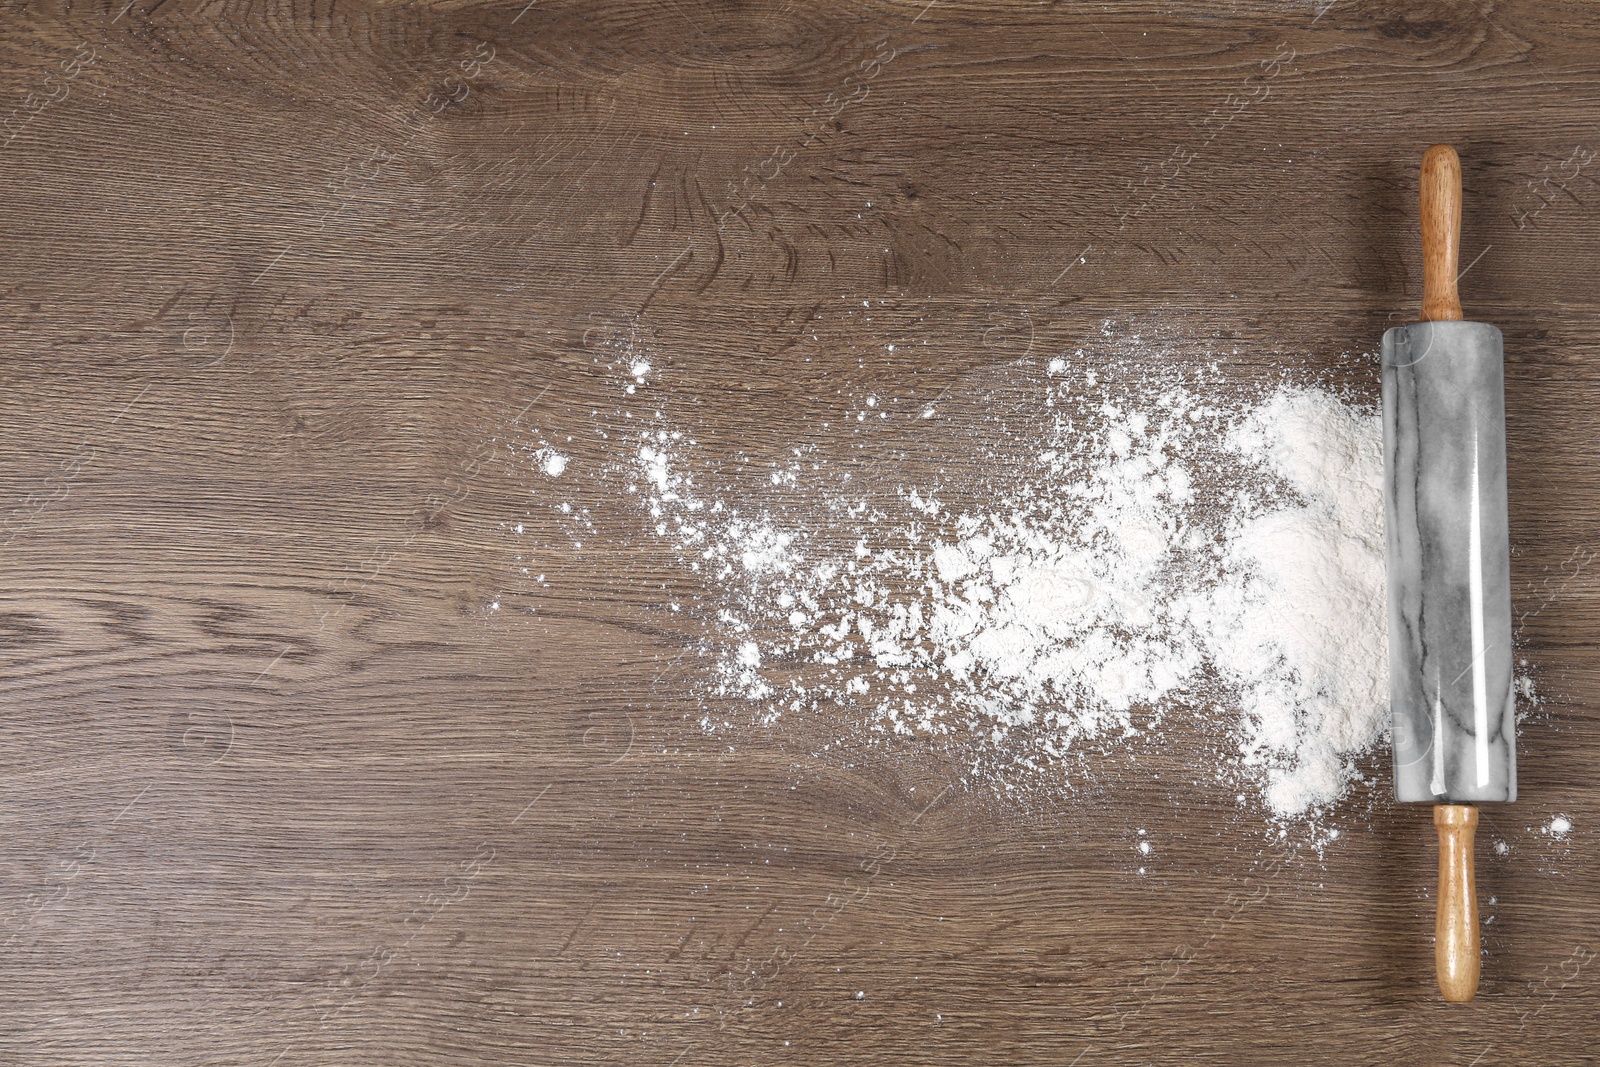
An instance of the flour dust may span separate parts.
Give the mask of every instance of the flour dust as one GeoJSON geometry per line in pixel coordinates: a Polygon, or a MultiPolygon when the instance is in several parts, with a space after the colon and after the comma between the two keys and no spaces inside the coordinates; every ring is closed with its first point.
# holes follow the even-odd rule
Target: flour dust
{"type": "MultiPolygon", "coordinates": [[[[1345,794],[1387,722],[1380,428],[1377,413],[1313,386],[1286,385],[1248,401],[1220,401],[1190,383],[1097,388],[1092,371],[1070,383],[1066,359],[1019,367],[1021,404],[1031,429],[1006,454],[949,464],[984,479],[981,508],[967,486],[909,481],[885,493],[851,492],[849,477],[805,447],[770,471],[770,507],[721,485],[693,430],[660,414],[644,421],[618,470],[645,517],[645,532],[704,584],[715,602],[703,640],[713,665],[702,692],[706,730],[750,719],[778,729],[797,716],[840,715],[881,736],[959,740],[1033,767],[1057,764],[1075,750],[1160,737],[1164,714],[1202,715],[1225,730],[1235,753],[1220,772],[1248,785],[1278,823],[1312,819],[1345,794]]],[[[653,367],[637,358],[623,364],[628,397],[645,401],[653,367]]],[[[917,404],[906,415],[926,428],[944,406],[917,404]]],[[[887,418],[870,394],[852,419],[887,418]]]]}

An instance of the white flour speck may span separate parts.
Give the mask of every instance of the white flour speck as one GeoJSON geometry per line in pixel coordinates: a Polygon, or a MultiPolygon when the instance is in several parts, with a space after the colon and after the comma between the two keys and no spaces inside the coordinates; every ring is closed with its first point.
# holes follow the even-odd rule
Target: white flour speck
{"type": "Polygon", "coordinates": [[[544,448],[537,453],[540,469],[547,475],[553,477],[560,477],[567,469],[570,462],[568,457],[550,448],[544,448]]]}

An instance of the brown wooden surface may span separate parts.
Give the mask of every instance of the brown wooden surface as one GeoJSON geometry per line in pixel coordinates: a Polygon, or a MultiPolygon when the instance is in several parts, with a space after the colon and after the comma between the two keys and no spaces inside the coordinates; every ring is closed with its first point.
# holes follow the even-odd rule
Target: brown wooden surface
{"type": "Polygon", "coordinates": [[[1474,1000],[1481,972],[1480,918],[1475,885],[1475,835],[1478,823],[1478,811],[1473,805],[1435,805],[1434,822],[1438,830],[1440,850],[1435,932],[1435,951],[1438,981],[1442,995],[1450,1002],[1463,1003],[1474,1000]]]}
{"type": "Polygon", "coordinates": [[[1421,164],[1419,208],[1423,263],[1423,296],[1420,321],[1461,321],[1463,317],[1458,288],[1460,238],[1462,207],[1462,182],[1459,156],[1450,145],[1434,145],[1425,153],[1421,164]]]}
{"type": "Polygon", "coordinates": [[[1597,656],[1596,263],[1600,261],[1600,15],[1587,3],[834,3],[194,4],[6,4],[1,12],[3,446],[0,1062],[20,1064],[1577,1064],[1600,1042],[1597,656]],[[1391,802],[1385,751],[1332,820],[1345,834],[1323,857],[1273,858],[1257,817],[1187,774],[1207,757],[1178,730],[1071,791],[1034,788],[1020,801],[952,784],[964,764],[948,745],[869,745],[825,717],[708,737],[696,723],[706,592],[645,536],[638,510],[587,480],[624,424],[614,362],[631,339],[657,354],[660,393],[717,461],[761,465],[800,445],[867,480],[945,468],[953,497],[984,495],[980,397],[1022,361],[1142,330],[1162,368],[1218,357],[1231,381],[1304,373],[1375,398],[1377,338],[1418,306],[1417,163],[1432,142],[1457,145],[1464,166],[1463,303],[1506,333],[1515,589],[1521,651],[1543,695],[1519,739],[1520,802],[1483,810],[1478,875],[1486,957],[1477,1001],[1444,1005],[1432,979],[1436,845],[1428,808],[1391,802]],[[950,418],[849,437],[820,429],[868,388],[886,397],[944,396],[950,418]],[[573,436],[564,492],[591,512],[577,524],[527,463],[526,448],[573,436]],[[1539,831],[1559,811],[1575,824],[1564,843],[1539,831]],[[1133,849],[1140,827],[1159,845],[1149,862],[1133,849]]]}

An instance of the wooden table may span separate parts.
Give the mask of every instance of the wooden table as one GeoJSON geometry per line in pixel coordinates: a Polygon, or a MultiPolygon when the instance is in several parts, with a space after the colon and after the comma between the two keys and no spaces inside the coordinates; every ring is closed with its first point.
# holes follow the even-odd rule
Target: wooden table
{"type": "Polygon", "coordinates": [[[7,3],[3,16],[3,485],[0,1063],[31,1064],[1578,1064],[1600,1039],[1597,665],[1596,262],[1600,260],[1600,25],[1590,4],[1275,1],[1234,4],[572,2],[258,5],[250,10],[119,0],[109,5],[7,3]],[[798,448],[884,484],[939,469],[955,497],[986,492],[979,402],[1016,367],[1089,344],[1167,371],[1216,356],[1232,382],[1308,377],[1375,398],[1378,334],[1413,317],[1420,287],[1414,168],[1433,141],[1456,143],[1465,163],[1464,304],[1506,332],[1518,650],[1542,697],[1522,726],[1519,804],[1485,811],[1479,874],[1487,954],[1477,1003],[1441,1004],[1430,974],[1434,833],[1427,811],[1391,802],[1385,750],[1329,821],[1345,831],[1330,850],[1275,864],[1261,818],[1184,777],[1202,756],[1180,729],[1076,789],[1031,787],[1020,800],[961,780],[961,753],[943,742],[872,743],[843,713],[709,733],[701,657],[716,601],[601,478],[634,412],[662,405],[751,501],[737,476],[798,448]],[[908,406],[942,396],[952,419],[925,433],[909,418],[871,438],[836,430],[868,391],[908,406]],[[621,363],[641,351],[657,362],[648,398],[623,394],[621,363]],[[537,469],[543,444],[571,457],[560,480],[537,469]],[[1542,830],[1558,812],[1574,824],[1564,842],[1542,830]]]}

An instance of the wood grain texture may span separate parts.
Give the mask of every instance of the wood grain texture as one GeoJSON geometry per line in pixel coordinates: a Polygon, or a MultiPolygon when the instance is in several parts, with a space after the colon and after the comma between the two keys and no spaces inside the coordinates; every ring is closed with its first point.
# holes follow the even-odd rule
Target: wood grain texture
{"type": "Polygon", "coordinates": [[[1475,884],[1474,838],[1478,823],[1478,811],[1473,805],[1449,805],[1434,806],[1434,821],[1439,837],[1439,882],[1435,929],[1436,964],[1439,987],[1446,1000],[1455,1003],[1471,1002],[1476,995],[1481,971],[1478,907],[1475,884]]]}
{"type": "Polygon", "coordinates": [[[1423,263],[1423,296],[1420,321],[1461,321],[1463,316],[1458,289],[1460,235],[1462,210],[1461,165],[1457,153],[1450,145],[1434,145],[1425,152],[1421,163],[1419,207],[1423,263]]]}
{"type": "Polygon", "coordinates": [[[1591,415],[1599,402],[1600,17],[1591,4],[1280,0],[1228,4],[545,0],[534,3],[57,3],[1,7],[0,403],[0,645],[6,743],[0,749],[0,1062],[23,1064],[987,1064],[1583,1064],[1600,1037],[1596,760],[1600,760],[1600,466],[1591,415]],[[632,345],[655,353],[661,390],[741,501],[794,505],[764,474],[797,447],[881,490],[938,474],[953,506],[983,500],[995,475],[982,452],[1019,366],[1137,334],[1150,375],[1208,367],[1243,391],[1291,372],[1377,398],[1377,337],[1412,315],[1422,292],[1415,209],[1418,151],[1442,140],[1462,153],[1462,293],[1474,316],[1505,331],[1517,651],[1542,694],[1519,736],[1519,803],[1481,810],[1482,986],[1471,1006],[1443,1004],[1431,974],[1436,848],[1426,809],[1392,803],[1385,751],[1362,764],[1371,779],[1330,817],[1345,833],[1323,856],[1278,857],[1254,816],[1200,768],[1220,739],[1181,722],[1070,789],[962,786],[963,753],[934,743],[883,747],[838,716],[705,734],[699,647],[716,606],[705,582],[650,545],[638,509],[593,479],[635,418],[615,370],[632,345]],[[882,426],[838,432],[854,395],[887,397],[882,426]],[[555,486],[526,457],[559,441],[572,470],[555,486]],[[935,396],[947,413],[930,427],[909,416],[935,396]]]}

